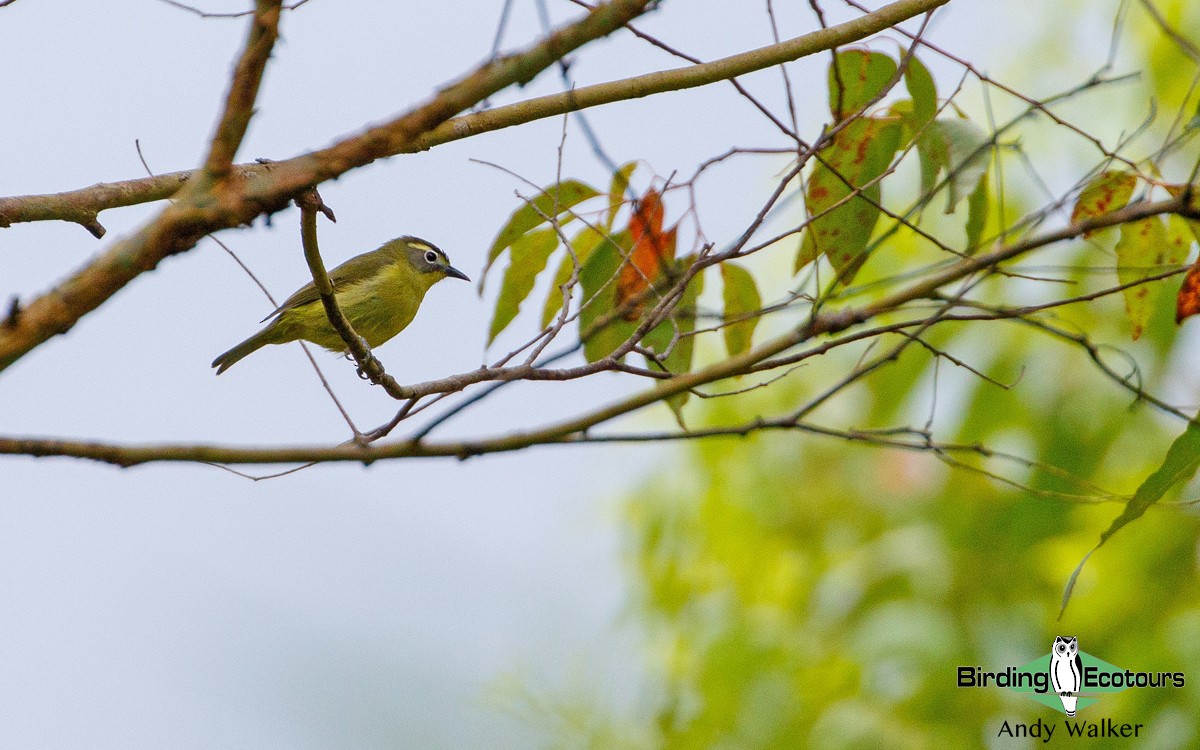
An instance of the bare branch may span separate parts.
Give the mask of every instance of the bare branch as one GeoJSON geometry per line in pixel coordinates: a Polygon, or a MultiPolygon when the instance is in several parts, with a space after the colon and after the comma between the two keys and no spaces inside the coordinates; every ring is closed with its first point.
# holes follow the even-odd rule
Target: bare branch
{"type": "Polygon", "coordinates": [[[277,39],[282,0],[257,0],[254,17],[244,51],[234,71],[224,110],[204,163],[204,170],[208,179],[221,180],[229,175],[233,161],[248,126],[267,61],[277,39]]]}
{"type": "MultiPolygon", "coordinates": [[[[269,165],[253,181],[190,179],[171,204],[133,236],[119,242],[51,290],[29,303],[17,326],[0,330],[0,371],[46,340],[71,328],[79,318],[98,307],[137,276],[156,267],[164,258],[190,249],[201,237],[220,229],[247,224],[260,214],[277,212],[301,191],[382,157],[399,153],[427,131],[510,84],[527,81],[563,54],[621,27],[623,23],[646,10],[653,0],[612,0],[576,23],[567,26],[523,52],[486,63],[466,77],[445,88],[429,102],[400,117],[317,152],[269,165]]],[[[232,121],[218,133],[238,134],[238,123],[232,121]]],[[[218,164],[224,152],[213,151],[218,164]]]]}
{"type": "MultiPolygon", "coordinates": [[[[190,12],[202,18],[238,18],[253,14],[256,11],[222,12],[207,12],[200,9],[175,0],[160,0],[163,2],[176,8],[190,12]]],[[[308,0],[297,0],[297,2],[287,5],[282,6],[282,10],[294,10],[310,1],[308,0]]]]}
{"type": "MultiPolygon", "coordinates": [[[[859,307],[822,312],[812,317],[805,326],[785,333],[743,353],[688,373],[680,374],[612,404],[547,427],[476,440],[429,443],[414,439],[367,445],[309,446],[290,448],[240,448],[212,445],[160,445],[124,446],[94,442],[31,438],[0,438],[0,454],[65,455],[98,460],[125,466],[152,461],[192,461],[234,463],[285,463],[319,461],[352,461],[371,462],[379,459],[424,456],[454,456],[462,458],[482,454],[518,450],[535,445],[586,442],[589,429],[697,387],[753,370],[754,366],[818,336],[840,332],[916,300],[935,298],[941,287],[1028,252],[1108,226],[1171,212],[1195,215],[1179,198],[1155,202],[1142,202],[964,260],[935,271],[906,288],[859,307]]],[[[546,370],[530,366],[479,370],[412,387],[408,392],[417,395],[462,389],[473,383],[504,379],[565,379],[609,366],[603,361],[565,370],[546,370]]],[[[919,322],[918,329],[925,327],[938,316],[919,322]]],[[[811,411],[812,403],[794,418],[798,419],[811,411]]]]}
{"type": "MultiPolygon", "coordinates": [[[[632,17],[644,11],[650,1],[616,0],[593,11],[576,35],[560,33],[524,53],[501,58],[447,88],[421,108],[319,151],[274,163],[274,176],[251,181],[250,197],[275,210],[300,190],[384,157],[427,150],[444,143],[600,105],[711,84],[860,40],[900,22],[946,4],[950,0],[899,0],[859,19],[774,45],[711,62],[583,87],[463,116],[450,118],[513,83],[527,80],[555,60],[545,60],[551,48],[569,52],[589,40],[612,32],[610,25],[620,17],[632,17]]],[[[27,221],[60,220],[77,221],[86,209],[93,219],[97,211],[165,199],[174,194],[193,173],[187,171],[166,174],[154,179],[131,180],[53,195],[0,197],[0,227],[27,221]]],[[[257,165],[239,165],[238,170],[263,176],[257,165]]]]}
{"type": "MultiPolygon", "coordinates": [[[[654,3],[612,0],[522,52],[493,59],[412,110],[331,146],[281,162],[243,167],[232,164],[246,129],[283,3],[259,0],[257,14],[203,168],[169,180],[120,182],[57,195],[0,199],[0,222],[57,218],[97,229],[96,215],[105,208],[169,196],[173,202],[131,239],[119,242],[58,287],[23,307],[15,297],[0,325],[0,370],[75,321],[168,255],[189,249],[199,237],[279,210],[294,198],[300,207],[304,251],[327,317],[363,373],[401,403],[393,418],[374,430],[341,444],[269,447],[193,444],[122,445],[100,441],[0,436],[0,454],[75,456],[125,466],[155,461],[286,464],[444,456],[460,458],[547,445],[702,438],[775,429],[803,431],[886,447],[929,452],[941,462],[1024,488],[991,470],[989,448],[933,440],[942,358],[1001,388],[1011,386],[951,353],[930,334],[948,323],[1012,321],[1075,347],[1106,376],[1142,400],[1186,420],[1186,414],[1149,393],[1133,356],[1057,324],[1052,311],[1181,273],[1183,268],[1147,263],[1145,278],[1034,305],[1010,306],[975,300],[983,283],[999,276],[1074,284],[1074,277],[1039,279],[1013,260],[1097,230],[1168,214],[1200,219],[1190,188],[1166,201],[1139,200],[1112,212],[1063,225],[1053,224],[1087,181],[1011,224],[1002,207],[999,227],[977,255],[958,251],[911,218],[927,205],[933,193],[926,190],[910,208],[896,212],[863,192],[891,175],[922,134],[915,133],[871,185],[851,185],[847,200],[864,199],[891,221],[866,251],[906,228],[936,260],[848,288],[814,274],[773,302],[738,314],[728,296],[724,312],[686,313],[718,323],[707,328],[677,326],[676,309],[691,281],[715,265],[756,252],[804,228],[802,219],[767,243],[749,244],[803,190],[806,163],[841,130],[890,95],[919,45],[937,49],[922,38],[929,14],[948,0],[902,0],[851,22],[781,42],[767,1],[776,44],[716,61],[604,83],[455,118],[511,83],[524,83],[586,41],[628,26],[654,3]],[[490,366],[411,385],[399,385],[383,368],[340,310],[316,240],[317,184],[377,159],[592,106],[726,80],[854,41],[919,13],[927,14],[906,48],[895,75],[864,104],[860,96],[823,131],[809,147],[782,121],[780,130],[796,143],[780,151],[793,155],[761,207],[730,245],[717,252],[701,230],[693,183],[672,186],[689,194],[696,230],[691,256],[680,259],[678,273],[643,274],[640,296],[599,312],[565,351],[542,357],[552,342],[599,295],[571,304],[582,266],[562,228],[567,215],[600,232],[586,216],[534,207],[557,233],[574,265],[555,322],[490,366]],[[430,432],[511,381],[570,381],[608,371],[650,378],[644,390],[533,426],[523,423],[466,439],[431,439],[430,432]],[[616,433],[626,415],[677,396],[732,397],[775,383],[802,364],[841,347],[850,369],[815,387],[781,416],[695,430],[616,433]],[[926,427],[834,430],[807,422],[813,412],[881,371],[908,349],[928,351],[934,397],[926,427]],[[668,372],[671,348],[692,344],[693,337],[782,310],[800,319],[746,350],[687,372],[668,372]],[[580,364],[557,360],[578,355],[584,341],[622,319],[622,342],[608,356],[580,364]],[[767,372],[774,374],[743,388],[729,388],[728,378],[767,372]],[[392,439],[391,432],[430,407],[430,418],[392,439]],[[1128,373],[1110,355],[1111,349],[1128,358],[1128,373]],[[651,347],[642,339],[670,329],[651,347]]],[[[1027,103],[1028,110],[1008,123],[993,123],[990,100],[985,102],[992,135],[979,149],[995,148],[1001,134],[1034,111],[1088,139],[1107,155],[1098,171],[1117,161],[1133,166],[1148,189],[1164,185],[1156,163],[1123,158],[1133,136],[1125,133],[1112,148],[1050,113],[1049,106],[1106,81],[1098,74],[1063,96],[1036,100],[1000,86],[963,62],[967,70],[1027,103]]],[[[1064,499],[1087,502],[1116,497],[1091,488],[1088,495],[1062,494],[1064,499]]],[[[938,107],[954,107],[962,82],[938,107]]],[[[562,140],[556,180],[562,185],[562,140]]],[[[946,186],[964,160],[939,182],[946,186]]],[[[820,4],[809,3],[825,25],[820,4]]],[[[1183,135],[1162,150],[1184,144],[1183,135]]]]}

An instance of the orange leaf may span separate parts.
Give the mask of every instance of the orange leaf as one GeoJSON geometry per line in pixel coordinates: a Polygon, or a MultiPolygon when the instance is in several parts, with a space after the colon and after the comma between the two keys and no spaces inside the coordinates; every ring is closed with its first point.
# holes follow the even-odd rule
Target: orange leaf
{"type": "MultiPolygon", "coordinates": [[[[656,190],[651,190],[639,200],[629,223],[629,231],[632,241],[632,247],[628,261],[622,267],[618,278],[615,304],[618,309],[630,300],[641,296],[674,261],[677,226],[663,232],[662,227],[664,212],[660,194],[656,190]]],[[[634,320],[641,316],[643,304],[639,303],[624,314],[625,320],[634,320]]]]}
{"type": "Polygon", "coordinates": [[[1197,261],[1187,273],[1177,296],[1176,323],[1180,323],[1185,319],[1200,312],[1200,261],[1197,261]]]}

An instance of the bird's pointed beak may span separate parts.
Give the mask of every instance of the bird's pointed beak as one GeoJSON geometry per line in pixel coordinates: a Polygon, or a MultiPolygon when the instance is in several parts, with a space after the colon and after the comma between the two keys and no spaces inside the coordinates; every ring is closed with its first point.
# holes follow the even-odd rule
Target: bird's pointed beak
{"type": "Polygon", "coordinates": [[[446,276],[470,282],[469,277],[465,274],[452,266],[446,265],[443,270],[446,276]]]}

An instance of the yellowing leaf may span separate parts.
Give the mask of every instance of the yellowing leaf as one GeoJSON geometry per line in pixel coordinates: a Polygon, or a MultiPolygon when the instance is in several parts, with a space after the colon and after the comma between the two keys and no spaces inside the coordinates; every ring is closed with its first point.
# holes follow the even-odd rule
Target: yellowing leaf
{"type": "Polygon", "coordinates": [[[1167,215],[1166,243],[1160,254],[1160,264],[1167,265],[1181,265],[1189,258],[1193,237],[1189,221],[1176,214],[1167,215]]]}
{"type": "Polygon", "coordinates": [[[865,258],[862,256],[880,214],[881,188],[877,180],[890,164],[899,140],[900,127],[897,123],[874,118],[861,118],[850,123],[835,136],[834,142],[819,152],[820,156],[809,177],[806,195],[806,208],[809,220],[794,267],[797,271],[823,254],[828,257],[843,283],[848,283],[865,258]],[[850,197],[856,188],[862,188],[860,193],[850,197]]]}
{"type": "MultiPolygon", "coordinates": [[[[1165,226],[1159,217],[1151,217],[1122,225],[1116,249],[1118,278],[1121,284],[1127,284],[1144,278],[1156,272],[1167,241],[1165,226]]],[[[1136,340],[1141,336],[1152,309],[1151,293],[1158,290],[1149,284],[1140,284],[1123,289],[1128,318],[1130,322],[1132,338],[1136,340]]]]}
{"type": "MultiPolygon", "coordinates": [[[[1134,174],[1122,171],[1104,171],[1091,180],[1081,192],[1072,211],[1071,222],[1076,223],[1084,219],[1093,218],[1118,210],[1127,205],[1133,193],[1137,180],[1134,174]]],[[[1085,232],[1084,237],[1091,236],[1092,232],[1085,232]]]]}
{"type": "Polygon", "coordinates": [[[558,245],[558,235],[552,228],[524,234],[511,245],[509,265],[505,272],[500,294],[497,301],[488,339],[488,345],[508,326],[518,313],[521,304],[533,289],[536,277],[545,267],[550,255],[558,245]]]}
{"type": "Polygon", "coordinates": [[[745,268],[730,262],[720,264],[723,284],[724,312],[725,325],[722,330],[727,351],[731,357],[748,350],[752,346],[753,334],[759,320],[758,314],[761,309],[761,297],[753,277],[745,268]]]}

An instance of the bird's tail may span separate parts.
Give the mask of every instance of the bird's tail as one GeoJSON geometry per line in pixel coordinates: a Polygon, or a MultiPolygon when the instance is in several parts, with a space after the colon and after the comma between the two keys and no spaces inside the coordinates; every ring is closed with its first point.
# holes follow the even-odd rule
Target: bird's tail
{"type": "Polygon", "coordinates": [[[243,358],[266,345],[276,343],[275,331],[269,326],[215,358],[211,366],[218,369],[215,374],[219,375],[243,358]]]}

